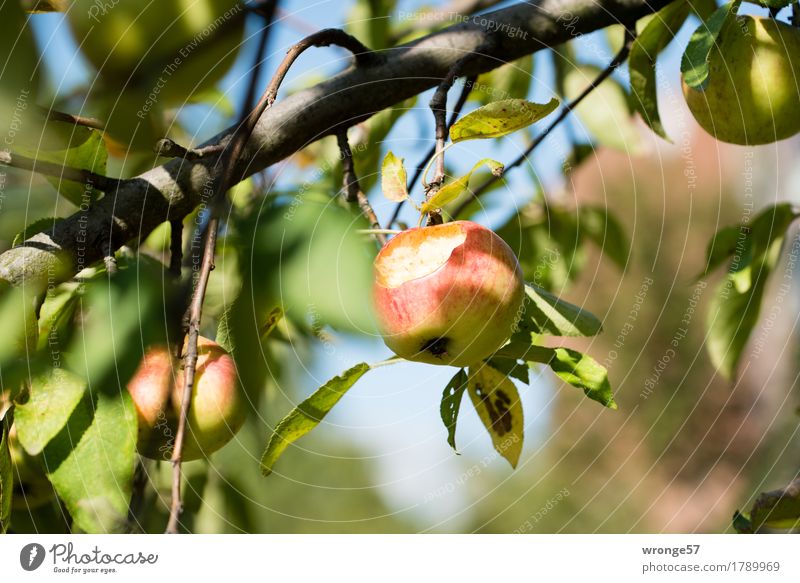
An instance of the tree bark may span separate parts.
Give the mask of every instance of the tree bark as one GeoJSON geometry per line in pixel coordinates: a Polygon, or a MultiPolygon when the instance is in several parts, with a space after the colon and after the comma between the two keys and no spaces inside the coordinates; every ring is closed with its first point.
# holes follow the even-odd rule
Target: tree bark
{"type": "MultiPolygon", "coordinates": [[[[629,23],[668,4],[670,0],[534,0],[475,17],[409,44],[382,51],[380,61],[368,66],[353,66],[328,80],[279,101],[262,116],[236,168],[236,176],[240,180],[286,158],[311,143],[437,85],[459,58],[484,46],[492,46],[482,57],[470,61],[462,73],[468,76],[488,71],[507,62],[613,24],[629,23]]],[[[81,269],[102,258],[106,246],[116,249],[129,241],[145,236],[164,221],[180,219],[208,200],[213,192],[213,168],[216,156],[194,160],[175,159],[120,184],[118,189],[56,224],[51,231],[40,233],[0,255],[0,278],[16,285],[33,280],[57,281],[71,277],[81,269]]],[[[210,139],[205,145],[223,143],[230,138],[232,128],[210,139]]]]}

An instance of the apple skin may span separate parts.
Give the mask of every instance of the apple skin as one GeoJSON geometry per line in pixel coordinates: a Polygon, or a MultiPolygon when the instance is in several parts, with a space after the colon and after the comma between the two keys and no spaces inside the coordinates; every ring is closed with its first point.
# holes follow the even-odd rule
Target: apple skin
{"type": "MultiPolygon", "coordinates": [[[[158,89],[158,99],[174,104],[182,104],[190,95],[215,85],[235,61],[235,50],[243,39],[244,18],[224,28],[223,14],[231,15],[238,4],[237,0],[159,0],[148,2],[137,0],[116,0],[105,2],[94,0],[70,0],[67,18],[76,40],[89,61],[109,82],[110,88],[117,89],[124,86],[127,92],[136,87],[143,90],[143,98],[149,92],[158,89]],[[218,18],[217,26],[212,26],[218,18]]],[[[131,113],[141,107],[141,102],[131,113]]]]}
{"type": "MultiPolygon", "coordinates": [[[[182,455],[185,461],[200,459],[218,450],[232,439],[244,423],[246,416],[246,403],[239,386],[234,360],[221,346],[206,338],[200,337],[198,341],[198,358],[186,433],[182,455]]],[[[165,347],[156,347],[149,350],[128,385],[128,389],[136,406],[138,421],[138,434],[137,447],[141,455],[154,459],[168,460],[172,453],[183,396],[184,371],[165,347]]]]}
{"type": "Polygon", "coordinates": [[[455,221],[447,224],[411,229],[398,234],[386,244],[375,259],[374,301],[380,330],[386,345],[398,355],[408,360],[440,365],[467,366],[480,362],[502,346],[514,330],[521,312],[524,295],[523,275],[517,259],[510,247],[493,231],[470,221],[455,221]]]}
{"type": "Polygon", "coordinates": [[[719,49],[712,49],[709,59],[710,66],[708,84],[704,91],[695,90],[682,83],[687,104],[698,123],[709,133],[721,141],[743,145],[761,145],[788,138],[800,131],[800,84],[800,30],[769,18],[747,16],[739,16],[720,32],[719,49]]]}

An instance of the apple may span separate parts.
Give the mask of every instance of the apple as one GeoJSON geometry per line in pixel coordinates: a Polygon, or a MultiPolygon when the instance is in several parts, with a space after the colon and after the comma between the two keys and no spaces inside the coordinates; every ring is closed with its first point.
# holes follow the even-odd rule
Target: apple
{"type": "Polygon", "coordinates": [[[800,77],[800,30],[776,20],[748,15],[739,16],[722,30],[718,39],[718,48],[712,49],[709,59],[710,70],[707,87],[701,92],[682,84],[688,107],[700,125],[708,132],[721,141],[744,145],[756,145],[769,143],[787,138],[800,131],[800,87],[797,82],[800,77]]]}
{"type": "MultiPolygon", "coordinates": [[[[152,96],[152,101],[181,103],[192,94],[213,86],[229,69],[236,57],[236,50],[242,40],[244,27],[243,8],[237,0],[161,0],[146,2],[138,0],[116,0],[105,2],[94,0],[70,0],[66,17],[80,49],[100,74],[104,82],[99,94],[124,87],[127,91],[135,87],[143,97],[152,96]]],[[[144,100],[138,107],[145,106],[144,100]]]]}
{"type": "Polygon", "coordinates": [[[375,258],[374,300],[379,327],[385,344],[398,355],[408,360],[440,365],[467,366],[479,362],[500,348],[512,333],[520,316],[524,293],[524,281],[518,261],[510,247],[493,231],[471,221],[458,221],[445,224],[406,230],[391,239],[375,258]]]}
{"type": "MultiPolygon", "coordinates": [[[[201,336],[198,341],[198,358],[183,450],[183,459],[188,461],[202,458],[216,451],[229,442],[243,425],[246,415],[246,401],[239,387],[235,365],[232,357],[218,344],[201,336]]],[[[138,420],[138,451],[145,457],[165,460],[171,457],[183,398],[184,376],[182,365],[166,347],[159,346],[149,349],[127,387],[136,407],[138,420]]]]}

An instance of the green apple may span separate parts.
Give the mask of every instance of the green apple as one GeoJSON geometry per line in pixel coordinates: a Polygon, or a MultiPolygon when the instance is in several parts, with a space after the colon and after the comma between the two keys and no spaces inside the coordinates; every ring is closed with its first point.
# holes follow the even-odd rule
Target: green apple
{"type": "Polygon", "coordinates": [[[510,247],[494,232],[471,221],[457,221],[451,223],[407,230],[396,236],[386,244],[375,259],[374,296],[377,316],[384,343],[398,355],[409,360],[441,365],[466,366],[478,363],[501,347],[512,333],[520,316],[524,293],[523,276],[517,259],[510,247]]]}
{"type": "Polygon", "coordinates": [[[67,14],[72,31],[82,51],[99,73],[105,90],[134,89],[145,97],[152,96],[151,101],[167,104],[183,103],[190,95],[213,86],[230,68],[242,39],[244,22],[242,4],[235,0],[110,0],[104,2],[94,0],[71,0],[67,14]]]}
{"type": "Polygon", "coordinates": [[[800,30],[776,20],[748,15],[735,17],[721,32],[717,44],[710,53],[708,85],[701,91],[683,85],[687,105],[697,121],[705,130],[721,141],[744,145],[756,145],[769,143],[791,137],[800,130],[800,30]]]}
{"type": "MultiPolygon", "coordinates": [[[[200,337],[198,344],[198,358],[183,450],[183,460],[192,460],[204,457],[221,448],[232,439],[244,423],[246,416],[246,401],[240,389],[233,359],[223,348],[211,340],[200,337]]],[[[181,363],[176,360],[165,347],[155,347],[148,351],[127,387],[137,409],[138,425],[137,447],[141,455],[154,459],[168,460],[172,454],[183,397],[184,374],[181,363]]]]}

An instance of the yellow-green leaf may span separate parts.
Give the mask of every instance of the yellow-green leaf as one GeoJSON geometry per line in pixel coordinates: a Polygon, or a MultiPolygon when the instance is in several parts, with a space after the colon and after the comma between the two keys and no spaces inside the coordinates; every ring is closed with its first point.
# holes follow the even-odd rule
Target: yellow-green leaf
{"type": "Polygon", "coordinates": [[[480,161],[474,165],[470,172],[451,183],[443,186],[429,199],[422,204],[420,209],[423,214],[443,207],[454,200],[468,187],[471,176],[481,166],[486,165],[495,176],[501,176],[503,171],[504,167],[500,162],[487,158],[480,161]]]}
{"type": "Polygon", "coordinates": [[[522,99],[508,99],[492,102],[469,113],[457,121],[450,129],[450,138],[453,143],[474,139],[483,139],[500,137],[524,128],[547,116],[558,107],[559,101],[554,98],[545,104],[538,104],[522,99]]]}
{"type": "Polygon", "coordinates": [[[399,158],[389,151],[384,158],[381,170],[381,187],[383,195],[392,202],[400,202],[404,200],[408,197],[407,182],[407,174],[403,163],[403,159],[399,158]]]}
{"type": "Polygon", "coordinates": [[[266,476],[272,472],[273,466],[289,445],[315,428],[333,407],[355,383],[362,376],[370,369],[370,365],[363,362],[352,367],[340,375],[331,379],[300,404],[281,420],[275,429],[261,460],[262,473],[266,476]]]}
{"type": "Polygon", "coordinates": [[[481,420],[491,436],[495,450],[510,463],[512,467],[516,467],[521,453],[524,435],[524,423],[522,407],[519,395],[513,382],[503,374],[487,365],[483,364],[474,370],[470,367],[468,382],[468,392],[481,420]]]}

